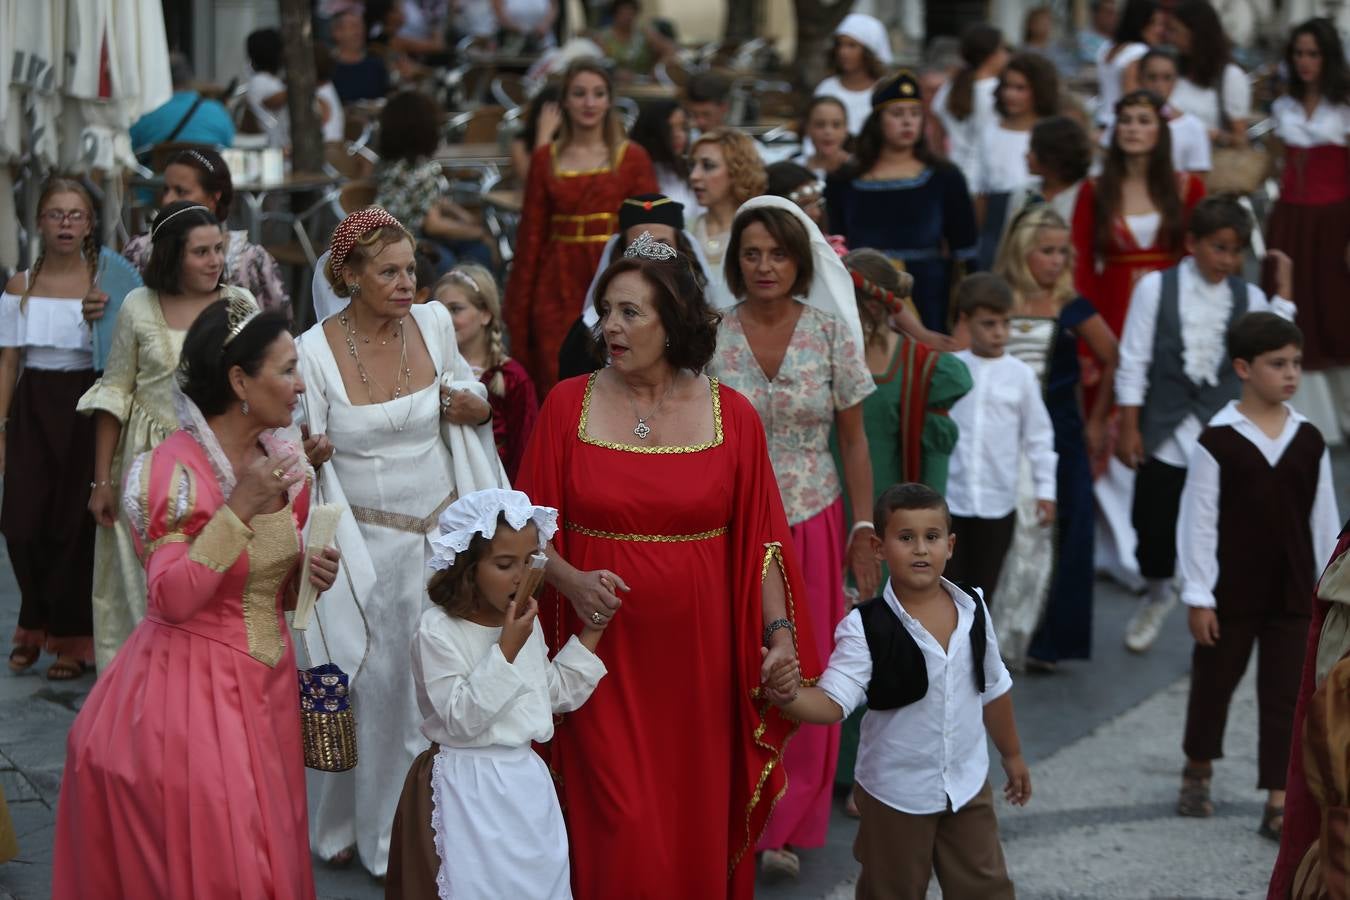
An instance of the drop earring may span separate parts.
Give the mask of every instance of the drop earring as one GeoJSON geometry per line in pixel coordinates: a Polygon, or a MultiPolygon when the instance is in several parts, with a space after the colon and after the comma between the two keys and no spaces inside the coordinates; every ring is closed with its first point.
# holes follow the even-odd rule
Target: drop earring
{"type": "Polygon", "coordinates": [[[250,409],[249,405],[246,399],[241,402],[240,408],[241,414],[245,415],[245,416],[249,415],[250,409]]]}

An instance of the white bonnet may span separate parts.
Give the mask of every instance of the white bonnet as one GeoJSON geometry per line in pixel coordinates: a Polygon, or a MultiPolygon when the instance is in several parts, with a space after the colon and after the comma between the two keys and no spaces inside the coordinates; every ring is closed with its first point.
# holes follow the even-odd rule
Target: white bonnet
{"type": "Polygon", "coordinates": [[[556,533],[558,512],[554,508],[534,505],[526,494],[516,490],[494,488],[476,491],[459,498],[440,514],[436,530],[429,539],[433,552],[428,564],[429,569],[442,570],[450,568],[458,554],[468,549],[475,535],[481,534],[489,540],[493,538],[500,517],[504,515],[507,524],[514,530],[520,530],[529,522],[536,524],[540,550],[556,533]]]}
{"type": "Polygon", "coordinates": [[[883,66],[890,66],[893,61],[889,35],[883,23],[875,17],[860,13],[849,13],[840,23],[833,34],[847,36],[857,41],[872,52],[883,66]]]}

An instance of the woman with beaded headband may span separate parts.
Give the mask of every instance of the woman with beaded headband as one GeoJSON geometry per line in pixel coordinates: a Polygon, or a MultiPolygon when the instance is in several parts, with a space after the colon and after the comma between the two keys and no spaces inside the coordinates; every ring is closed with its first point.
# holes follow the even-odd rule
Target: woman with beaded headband
{"type": "Polygon", "coordinates": [[[374,876],[385,875],[392,823],[404,775],[415,756],[425,748],[407,654],[427,594],[422,564],[428,551],[427,535],[456,494],[499,485],[504,478],[494,443],[487,392],[458,351],[453,320],[441,303],[415,304],[414,238],[395,217],[377,206],[350,214],[334,231],[325,276],[346,306],[299,337],[300,368],[307,386],[300,413],[311,440],[330,448],[331,456],[319,466],[318,492],[323,502],[349,506],[336,535],[344,554],[344,575],[316,613],[320,627],[305,632],[310,658],[330,659],[351,676],[362,761],[351,775],[312,774],[310,784],[311,844],[321,858],[346,862],[356,854],[374,876]]]}
{"type": "Polygon", "coordinates": [[[925,326],[934,331],[948,331],[950,291],[964,268],[975,261],[978,234],[971,197],[962,171],[936,154],[925,138],[925,120],[919,83],[911,71],[905,70],[879,85],[873,94],[873,109],[855,143],[856,160],[826,181],[826,202],[831,231],[843,235],[850,247],[869,247],[885,253],[896,266],[914,275],[914,303],[925,326]],[[896,216],[895,210],[904,210],[906,215],[896,216]]]}
{"type": "MultiPolygon", "coordinates": [[[[807,591],[796,601],[820,627],[814,650],[824,660],[832,647],[828,626],[844,616],[843,577],[846,569],[853,574],[861,596],[869,599],[879,593],[879,565],[872,547],[873,478],[862,408],[863,400],[876,390],[863,354],[863,335],[849,275],[817,226],[797,204],[783,197],[763,196],[744,203],[734,219],[724,263],[725,279],[737,303],[723,314],[716,351],[706,370],[743,394],[756,411],[765,429],[774,472],[807,591]],[[837,432],[843,469],[837,471],[829,448],[831,432],[837,432]],[[854,512],[852,528],[845,526],[845,493],[854,512]]],[[[800,862],[793,848],[823,846],[829,821],[839,737],[839,726],[807,725],[799,732],[783,759],[790,783],[759,842],[764,870],[796,876],[800,862]]]]}
{"type": "Polygon", "coordinates": [[[98,248],[95,239],[94,207],[88,192],[76,179],[54,177],[47,181],[37,201],[41,249],[31,269],[13,276],[0,297],[0,470],[9,475],[0,511],[0,526],[20,590],[21,603],[8,666],[17,673],[35,665],[43,649],[57,655],[46,674],[50,680],[77,678],[94,659],[91,595],[95,527],[86,510],[93,473],[93,424],[74,410],[77,400],[95,381],[91,331],[81,320],[81,300],[97,292],[98,248]]]}
{"type": "Polygon", "coordinates": [[[584,707],[562,719],[548,748],[571,834],[573,894],[578,897],[642,896],[659,900],[753,896],[754,844],[785,784],[781,753],[794,725],[777,714],[761,686],[762,658],[792,660],[799,646],[805,675],[818,674],[815,638],[805,608],[803,583],[758,416],[744,397],[702,372],[715,350],[718,316],[707,303],[690,259],[648,236],[640,236],[595,286],[599,329],[610,364],[599,372],[562,381],[547,397],[521,468],[519,487],[535,502],[557,508],[560,517],[545,576],[552,588],[540,605],[545,634],[555,652],[587,622],[609,624],[598,654],[609,672],[584,707]],[[697,728],[671,710],[698,709],[697,728]],[[670,671],[671,648],[691,664],[670,671]]]}
{"type": "Polygon", "coordinates": [[[92,897],[237,897],[309,900],[315,896],[308,842],[296,658],[282,610],[294,607],[301,583],[326,591],[337,577],[339,556],[334,548],[303,548],[302,532],[309,515],[313,474],[298,445],[281,436],[304,389],[286,316],[278,312],[261,313],[245,293],[209,303],[182,339],[182,363],[175,373],[174,433],[130,463],[121,511],[143,560],[149,589],[146,614],[113,664],[102,672],[69,732],[56,829],[52,896],[61,900],[92,897]]]}
{"type": "Polygon", "coordinates": [[[432,292],[434,300],[445,305],[450,312],[460,353],[487,389],[493,412],[493,428],[498,452],[509,480],[514,479],[539,412],[539,401],[533,382],[522,365],[508,355],[505,349],[501,307],[497,284],[491,272],[479,265],[466,263],[456,266],[436,283],[432,292]]]}
{"type": "MultiPolygon", "coordinates": [[[[234,194],[230,171],[216,150],[201,147],[180,151],[170,157],[163,172],[162,206],[184,200],[208,206],[223,225],[228,219],[234,194]]],[[[279,310],[290,314],[290,301],[277,263],[263,247],[248,240],[248,231],[240,229],[226,232],[225,251],[225,282],[248,290],[265,310],[279,310]]],[[[149,263],[152,249],[151,234],[147,233],[130,238],[121,253],[143,273],[149,263]]]]}
{"type": "Polygon", "coordinates": [[[117,512],[126,468],[137,455],[153,449],[175,430],[174,397],[176,372],[184,336],[199,314],[217,300],[240,296],[254,303],[248,291],[224,284],[224,239],[217,219],[208,207],[182,200],[162,208],[152,229],[153,251],[144,274],[145,286],[127,294],[114,323],[111,347],[102,376],[79,400],[78,410],[94,418],[94,466],[89,508],[98,527],[95,546],[93,596],[95,654],[98,668],[103,671],[144,613],[146,592],[144,573],[125,520],[117,512]]]}
{"type": "Polygon", "coordinates": [[[627,139],[614,100],[612,77],[596,59],[579,59],[568,67],[562,80],[562,123],[556,141],[534,150],[517,237],[513,267],[506,285],[505,312],[513,353],[532,375],[542,396],[557,382],[558,352],[596,268],[604,244],[616,230],[618,208],[625,197],[657,191],[656,178],[647,152],[627,139]]]}

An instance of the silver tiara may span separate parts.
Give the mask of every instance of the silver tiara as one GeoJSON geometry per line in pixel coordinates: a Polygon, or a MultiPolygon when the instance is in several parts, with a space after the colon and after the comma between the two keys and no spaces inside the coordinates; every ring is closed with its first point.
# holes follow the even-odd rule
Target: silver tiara
{"type": "Polygon", "coordinates": [[[658,240],[649,231],[644,231],[639,236],[624,252],[624,258],[642,258],[660,261],[667,261],[675,259],[678,254],[670,245],[658,240]]]}

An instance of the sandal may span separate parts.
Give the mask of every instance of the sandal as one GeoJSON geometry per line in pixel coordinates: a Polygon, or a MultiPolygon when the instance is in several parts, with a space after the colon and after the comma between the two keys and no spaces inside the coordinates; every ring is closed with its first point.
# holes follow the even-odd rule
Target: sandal
{"type": "Polygon", "coordinates": [[[46,678],[50,681],[66,681],[78,679],[84,675],[90,668],[89,664],[72,657],[60,656],[46,671],[46,678]]]}
{"type": "Polygon", "coordinates": [[[1177,814],[1187,817],[1211,817],[1214,813],[1214,807],[1210,797],[1210,784],[1212,776],[1212,767],[1194,768],[1188,765],[1183,769],[1182,782],[1177,805],[1177,814]]]}
{"type": "Polygon", "coordinates": [[[1258,833],[1262,836],[1276,842],[1280,842],[1282,831],[1284,814],[1285,810],[1283,806],[1266,805],[1263,812],[1258,833]]]}
{"type": "Polygon", "coordinates": [[[800,860],[796,853],[789,848],[785,847],[777,850],[764,850],[761,855],[761,873],[766,879],[773,880],[795,879],[799,877],[800,871],[800,860]]]}
{"type": "Polygon", "coordinates": [[[14,647],[9,656],[8,665],[12,672],[22,672],[32,667],[38,660],[41,654],[41,648],[37,646],[18,645],[14,647]]]}
{"type": "Polygon", "coordinates": [[[850,789],[847,795],[844,810],[846,816],[853,819],[861,819],[861,814],[856,801],[854,790],[850,789]]]}
{"type": "Polygon", "coordinates": [[[344,868],[351,865],[356,856],[357,850],[356,846],[352,845],[339,851],[324,862],[329,866],[336,868],[344,868]]]}

